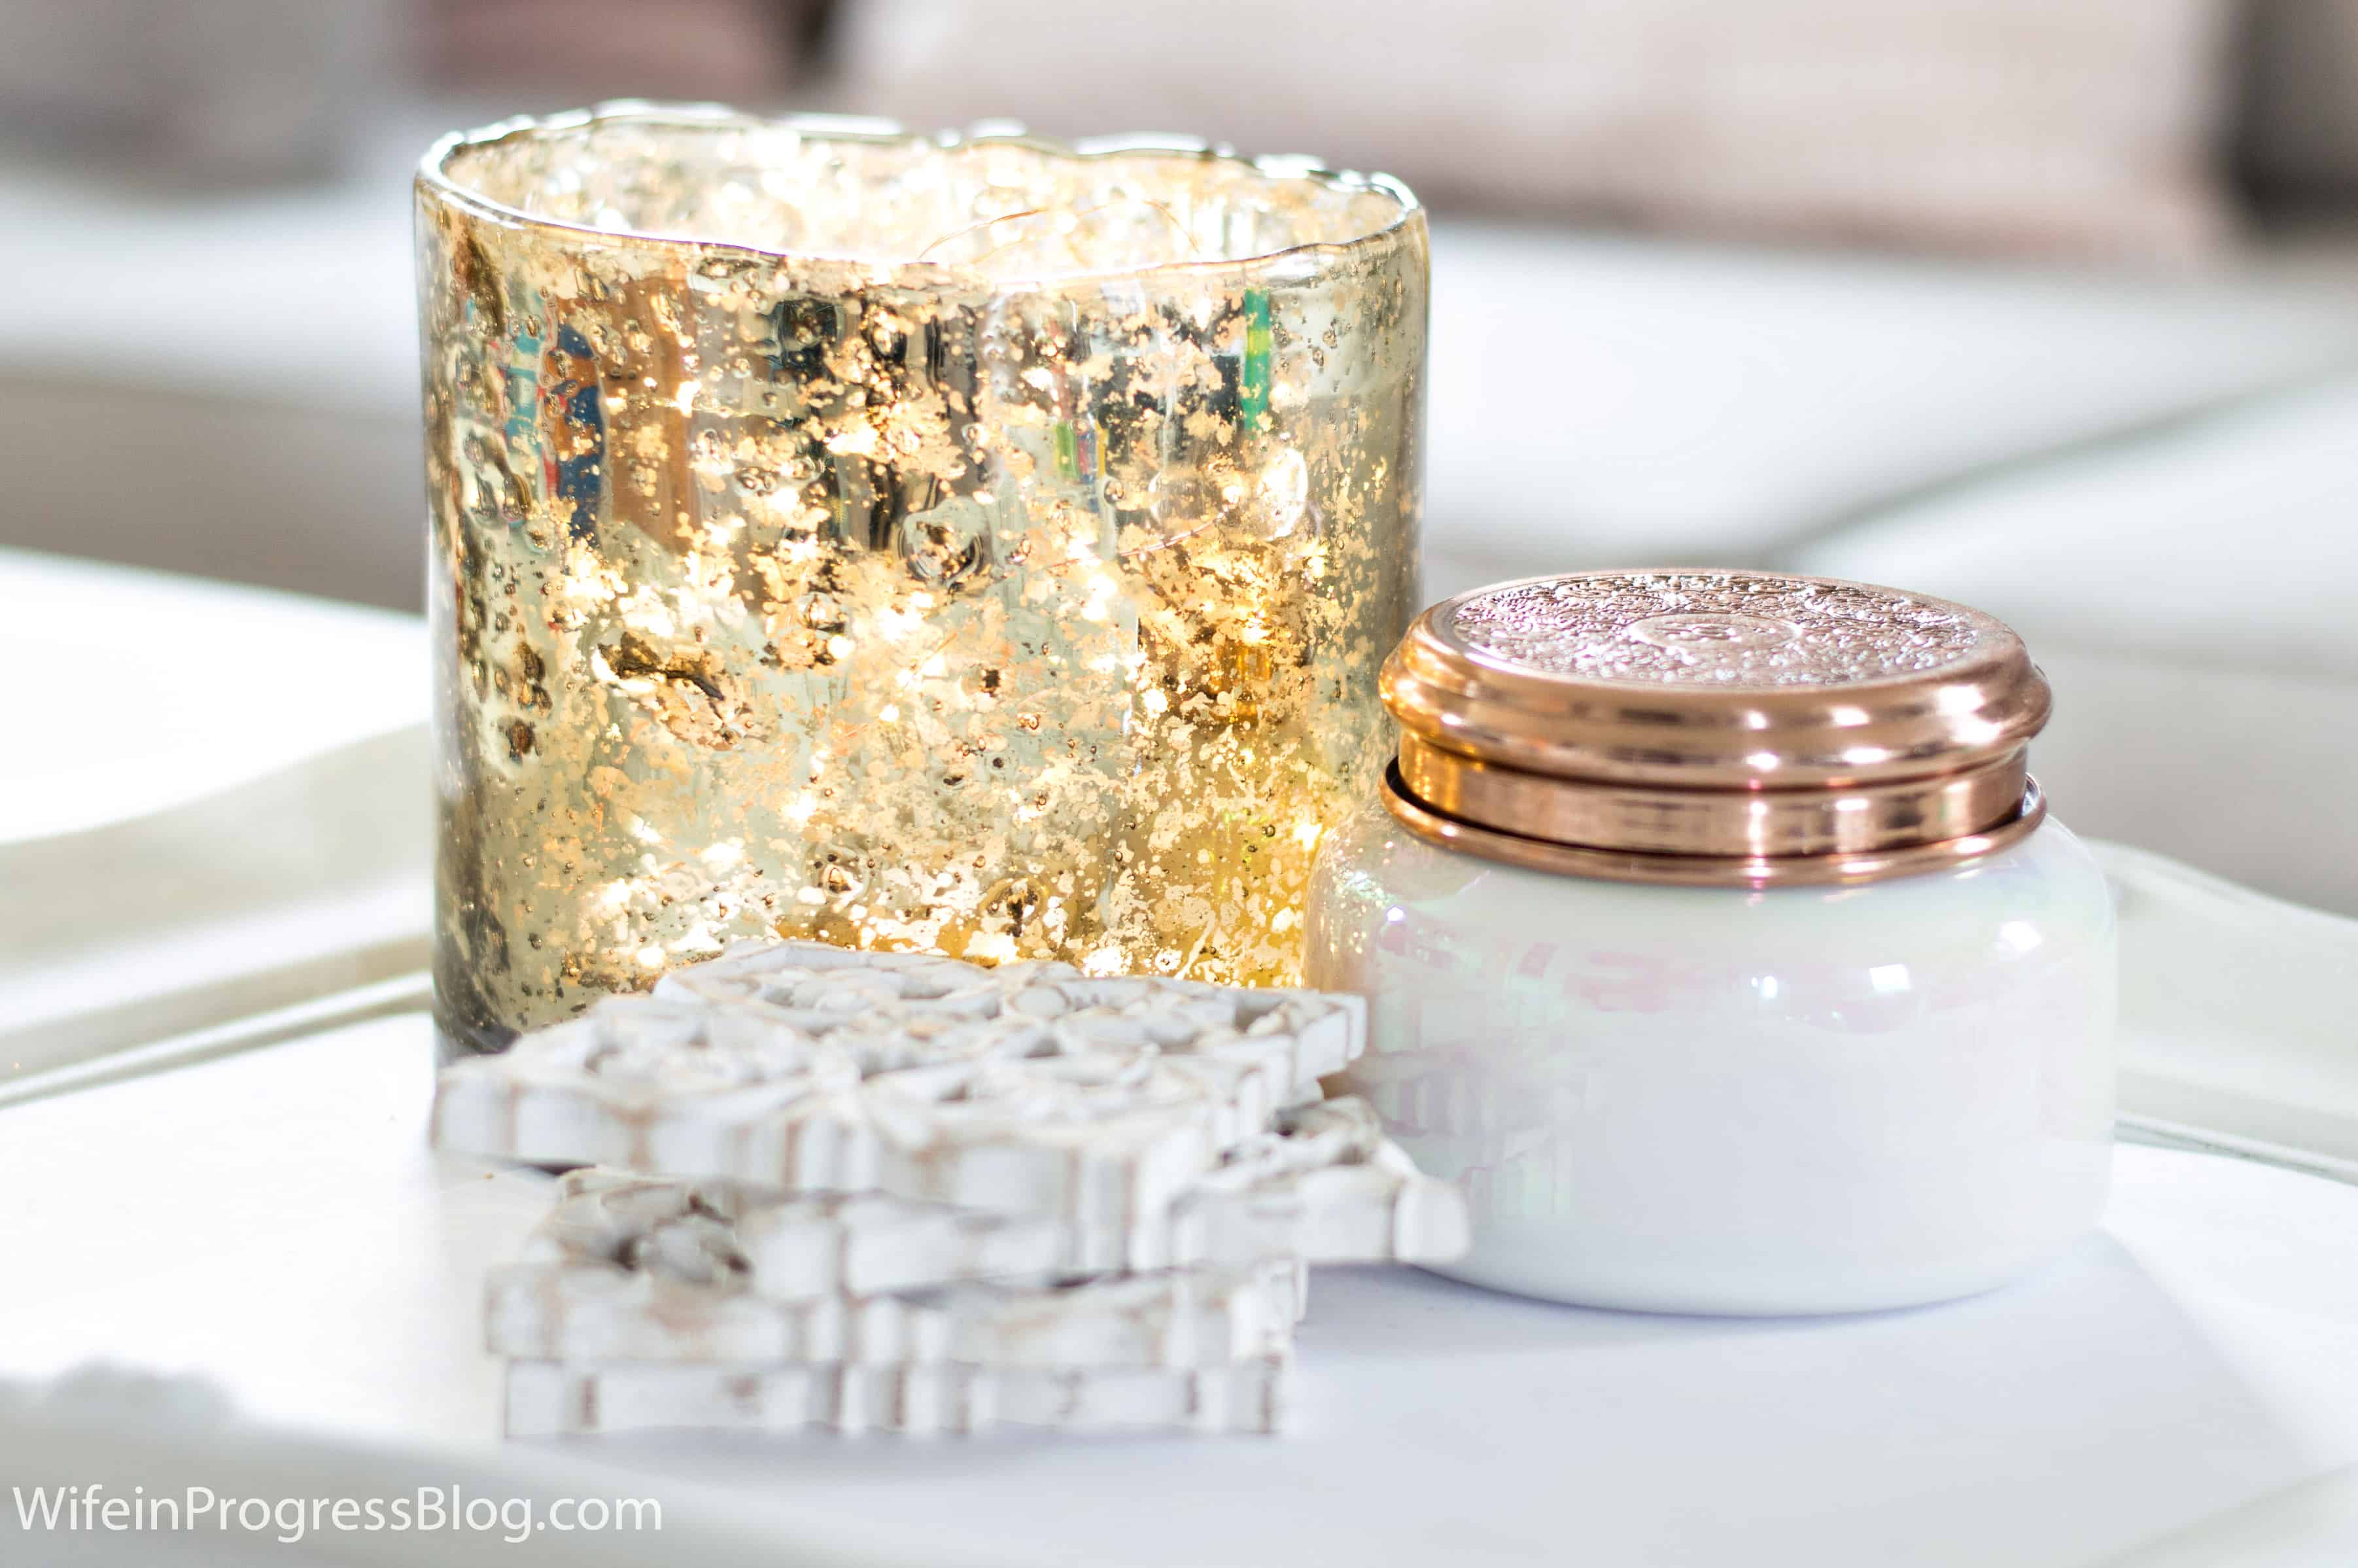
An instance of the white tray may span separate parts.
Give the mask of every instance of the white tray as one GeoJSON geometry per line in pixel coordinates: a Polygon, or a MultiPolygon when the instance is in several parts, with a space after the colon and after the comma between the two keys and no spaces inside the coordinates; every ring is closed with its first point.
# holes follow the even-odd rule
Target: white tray
{"type": "Polygon", "coordinates": [[[0,1095],[168,1036],[233,1023],[422,968],[431,893],[426,630],[416,617],[191,579],[0,548],[0,658],[10,669],[50,673],[11,688],[7,741],[0,743],[0,1095]]]}
{"type": "MultiPolygon", "coordinates": [[[[667,1499],[663,1541],[535,1541],[550,1561],[1033,1563],[1178,1564],[1271,1563],[1921,1565],[2083,1564],[2358,1459],[2358,1186],[2216,1155],[2126,1147],[2106,1232],[2027,1283],[1953,1306],[1848,1319],[1748,1323],[1596,1314],[1497,1296],[1402,1270],[1322,1273],[1302,1337],[1294,1431],[1278,1439],[719,1440],[689,1433],[505,1448],[494,1443],[496,1368],[479,1349],[481,1271],[511,1252],[544,1202],[545,1179],[435,1158],[422,1142],[432,1047],[423,1018],[381,1019],[185,1069],[0,1109],[0,1180],[10,1195],[8,1289],[0,1294],[0,1377],[49,1377],[93,1357],[205,1375],[229,1390],[250,1423],[191,1435],[135,1418],[125,1431],[0,1421],[0,1465],[14,1485],[129,1477],[295,1492],[415,1484],[667,1499]]],[[[492,1540],[376,1536],[353,1561],[457,1564],[535,1562],[492,1540]]]]}

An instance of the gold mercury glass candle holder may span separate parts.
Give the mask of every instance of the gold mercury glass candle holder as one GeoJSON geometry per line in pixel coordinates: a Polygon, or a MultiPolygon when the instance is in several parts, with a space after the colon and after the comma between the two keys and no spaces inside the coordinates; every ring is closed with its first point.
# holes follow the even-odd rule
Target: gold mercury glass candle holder
{"type": "Polygon", "coordinates": [[[437,989],[446,1049],[483,1051],[741,937],[771,935],[1259,985],[1298,982],[1304,891],[1320,837],[1377,779],[1390,747],[1375,677],[1414,610],[1428,262],[1423,216],[1396,181],[1159,142],[1065,146],[1010,135],[925,138],[858,124],[625,104],[446,138],[416,181],[438,741],[437,989]]]}

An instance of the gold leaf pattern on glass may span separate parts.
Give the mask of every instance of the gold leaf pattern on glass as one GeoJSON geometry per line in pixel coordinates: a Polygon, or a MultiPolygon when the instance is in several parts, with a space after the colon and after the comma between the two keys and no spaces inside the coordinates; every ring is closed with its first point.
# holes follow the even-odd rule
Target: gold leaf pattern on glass
{"type": "Polygon", "coordinates": [[[438,147],[418,184],[439,745],[437,989],[450,1040],[481,1049],[756,934],[1260,985],[1297,983],[1303,892],[1319,836],[1373,781],[1390,749],[1375,673],[1417,604],[1415,562],[1427,265],[1422,215],[1390,182],[1166,149],[1089,154],[1015,138],[955,142],[643,108],[501,127],[438,147]]]}

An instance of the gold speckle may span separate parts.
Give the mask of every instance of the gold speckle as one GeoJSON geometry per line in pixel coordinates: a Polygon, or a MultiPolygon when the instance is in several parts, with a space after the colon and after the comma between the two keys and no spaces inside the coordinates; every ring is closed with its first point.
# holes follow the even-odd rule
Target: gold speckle
{"type": "Polygon", "coordinates": [[[1262,175],[1225,158],[1152,163],[1184,200],[1141,205],[1124,162],[999,147],[990,156],[1020,219],[938,222],[955,152],[933,144],[747,136],[760,180],[708,178],[719,133],[683,129],[555,147],[528,136],[472,152],[470,178],[544,226],[424,196],[434,587],[449,677],[439,922],[446,1022],[484,1036],[554,1020],[733,938],[774,933],[988,958],[1067,957],[1093,975],[1147,971],[1251,984],[1298,982],[1302,900],[1323,827],[1355,803],[1390,749],[1374,676],[1418,600],[1412,539],[1425,285],[1422,223],[1376,189],[1262,175]],[[846,226],[843,200],[877,218],[879,251],[946,264],[922,287],[862,263],[763,258],[583,231],[659,211],[665,229],[754,239],[846,226]],[[1312,245],[1298,274],[1224,263],[1221,246],[1249,233],[1312,245]]]}

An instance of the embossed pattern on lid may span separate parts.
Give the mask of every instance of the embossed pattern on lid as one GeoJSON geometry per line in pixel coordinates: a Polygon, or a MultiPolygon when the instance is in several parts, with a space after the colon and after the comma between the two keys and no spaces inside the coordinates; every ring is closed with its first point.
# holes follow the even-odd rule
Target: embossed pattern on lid
{"type": "Polygon", "coordinates": [[[1468,651],[1533,671],[1601,681],[1728,687],[1834,686],[1926,675],[1966,658],[1986,637],[2010,634],[1992,618],[1959,606],[1866,585],[1770,575],[1711,571],[1604,573],[1506,584],[1454,600],[1447,627],[1468,651]]]}
{"type": "Polygon", "coordinates": [[[1420,811],[1492,834],[1622,856],[1634,881],[1821,881],[1885,874],[1987,850],[2012,823],[2027,832],[2039,808],[2026,773],[2025,747],[2049,717],[2050,690],[2017,635],[1985,613],[1928,596],[1842,580],[1734,570],[1662,569],[1575,574],[1493,585],[1434,606],[1417,620],[1384,667],[1381,694],[1403,731],[1393,783],[1420,811]],[[1701,860],[1726,862],[1706,877],[1701,860]]]}

